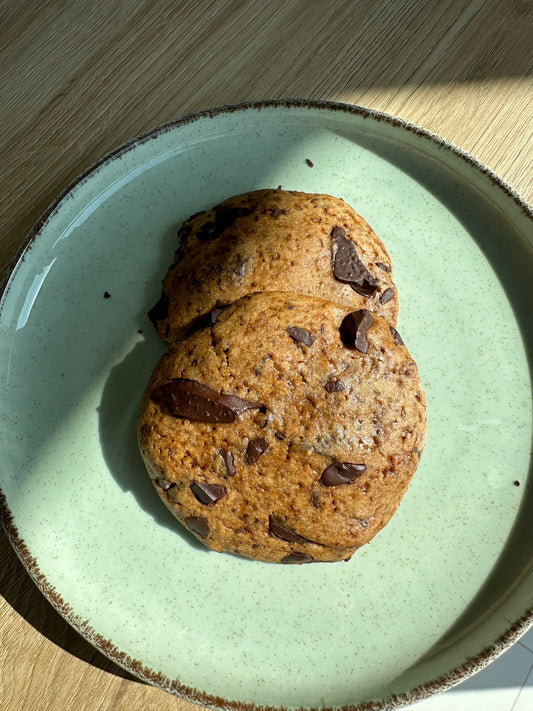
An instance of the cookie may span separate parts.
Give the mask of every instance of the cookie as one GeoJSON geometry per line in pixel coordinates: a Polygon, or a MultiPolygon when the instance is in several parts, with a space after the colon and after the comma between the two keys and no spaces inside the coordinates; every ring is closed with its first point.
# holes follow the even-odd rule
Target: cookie
{"type": "Polygon", "coordinates": [[[187,529],[211,549],[278,563],[348,560],[357,548],[369,542],[394,514],[417,467],[425,439],[425,402],[416,365],[397,331],[387,321],[365,309],[355,310],[308,296],[287,293],[267,292],[248,295],[214,314],[211,323],[170,346],[156,366],[144,394],[138,421],[138,441],[147,469],[162,501],[187,529]]]}
{"type": "Polygon", "coordinates": [[[172,265],[163,281],[161,297],[149,314],[161,337],[169,343],[181,337],[216,306],[228,304],[249,293],[265,291],[284,291],[314,296],[345,305],[353,309],[365,308],[382,316],[392,324],[396,324],[398,309],[397,293],[392,278],[391,260],[383,244],[368,224],[343,200],[327,195],[279,190],[255,191],[232,197],[210,210],[194,215],[185,222],[179,231],[180,245],[172,265]]]}

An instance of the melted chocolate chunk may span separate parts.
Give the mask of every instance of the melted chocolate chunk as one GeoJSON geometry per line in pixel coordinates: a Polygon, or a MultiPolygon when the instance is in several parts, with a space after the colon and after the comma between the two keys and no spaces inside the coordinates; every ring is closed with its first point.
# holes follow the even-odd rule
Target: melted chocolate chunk
{"type": "Polygon", "coordinates": [[[349,484],[354,480],[362,475],[367,470],[364,464],[342,463],[339,462],[329,465],[323,472],[320,479],[320,483],[327,487],[344,485],[349,484]]]}
{"type": "Polygon", "coordinates": [[[234,464],[234,458],[232,453],[226,450],[222,449],[218,451],[222,458],[227,472],[227,476],[230,477],[235,475],[236,471],[234,464]]]}
{"type": "Polygon", "coordinates": [[[299,552],[292,552],[292,553],[284,557],[281,561],[282,564],[303,564],[315,562],[313,557],[311,555],[299,552]]]}
{"type": "Polygon", "coordinates": [[[348,284],[358,293],[363,296],[368,297],[372,296],[378,287],[378,283],[361,261],[358,256],[356,248],[353,242],[346,236],[346,232],[340,226],[334,226],[331,232],[332,240],[333,266],[333,275],[338,281],[348,284]]]}
{"type": "Polygon", "coordinates": [[[193,482],[190,487],[191,490],[196,499],[201,503],[205,505],[209,505],[215,503],[226,495],[227,491],[225,487],[220,485],[201,482],[193,482]]]}
{"type": "Polygon", "coordinates": [[[314,542],[298,534],[285,526],[277,519],[273,516],[270,516],[269,521],[269,532],[276,537],[288,542],[301,543],[312,543],[314,542]]]}
{"type": "Polygon", "coordinates": [[[200,516],[196,517],[186,517],[185,522],[189,529],[198,535],[203,538],[207,537],[209,533],[209,525],[207,519],[203,517],[200,516]]]}
{"type": "Polygon", "coordinates": [[[249,441],[245,452],[244,459],[245,464],[248,465],[254,464],[269,446],[268,440],[264,438],[257,438],[249,441]]]}
{"type": "Polygon", "coordinates": [[[217,238],[225,231],[232,226],[236,219],[251,214],[252,209],[243,207],[220,206],[215,208],[215,220],[207,222],[197,231],[196,236],[200,241],[204,241],[217,238]]]}
{"type": "Polygon", "coordinates": [[[162,293],[160,298],[156,304],[152,308],[148,313],[148,317],[154,324],[158,321],[162,320],[166,318],[168,314],[169,304],[169,297],[164,293],[162,293]]]}
{"type": "Polygon", "coordinates": [[[340,379],[336,380],[331,380],[327,382],[324,386],[325,390],[329,393],[335,393],[344,391],[346,386],[344,381],[340,379]]]}
{"type": "Polygon", "coordinates": [[[359,310],[352,312],[345,317],[341,323],[340,330],[341,339],[346,346],[355,348],[362,353],[366,354],[368,350],[368,341],[366,335],[367,330],[373,323],[373,318],[370,312],[364,308],[359,310]]]}
{"type": "Polygon", "coordinates": [[[306,346],[310,346],[315,342],[315,337],[306,329],[294,326],[295,327],[288,327],[286,330],[290,337],[296,342],[306,346]]]}
{"type": "Polygon", "coordinates": [[[393,326],[389,326],[390,330],[391,333],[395,342],[399,345],[404,345],[404,342],[399,333],[393,326]]]}
{"type": "Polygon", "coordinates": [[[394,292],[392,288],[387,288],[382,294],[379,300],[380,305],[384,305],[387,303],[393,298],[394,294],[394,292]]]}
{"type": "Polygon", "coordinates": [[[376,265],[378,267],[384,271],[388,273],[391,273],[391,268],[389,265],[379,262],[377,262],[376,265]]]}
{"type": "Polygon", "coordinates": [[[259,404],[246,401],[234,395],[227,395],[216,392],[205,385],[196,381],[178,378],[170,381],[156,389],[152,394],[152,398],[158,402],[162,402],[175,417],[181,417],[195,421],[215,423],[228,423],[233,422],[245,411],[251,409],[261,409],[259,404]]]}

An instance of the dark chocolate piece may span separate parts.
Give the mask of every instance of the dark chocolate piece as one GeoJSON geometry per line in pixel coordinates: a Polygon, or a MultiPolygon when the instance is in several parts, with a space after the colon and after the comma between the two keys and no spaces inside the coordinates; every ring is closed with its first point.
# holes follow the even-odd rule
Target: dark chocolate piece
{"type": "Polygon", "coordinates": [[[217,238],[225,231],[232,226],[236,219],[251,214],[252,209],[244,207],[219,206],[215,208],[215,220],[207,222],[197,231],[196,235],[199,240],[204,241],[217,238]]]}
{"type": "Polygon", "coordinates": [[[272,217],[278,217],[283,214],[286,214],[286,210],[276,206],[276,207],[268,209],[272,217]]]}
{"type": "Polygon", "coordinates": [[[198,515],[193,517],[186,517],[185,522],[189,529],[203,538],[207,537],[209,533],[209,525],[207,519],[198,515]]]}
{"type": "Polygon", "coordinates": [[[354,480],[362,475],[366,470],[366,466],[363,464],[345,463],[338,462],[330,465],[323,471],[320,479],[320,483],[328,487],[350,484],[354,480]]]}
{"type": "Polygon", "coordinates": [[[264,438],[257,438],[249,441],[245,452],[244,459],[245,464],[249,465],[255,463],[268,447],[269,445],[268,440],[264,438]]]}
{"type": "Polygon", "coordinates": [[[336,380],[334,379],[327,382],[324,387],[328,393],[333,393],[340,392],[344,391],[346,386],[344,381],[340,379],[336,380]]]}
{"type": "Polygon", "coordinates": [[[178,378],[170,381],[156,389],[152,394],[152,398],[156,401],[164,403],[173,416],[186,418],[195,421],[215,423],[228,423],[233,422],[245,411],[251,409],[261,409],[259,404],[243,400],[235,395],[227,395],[216,392],[207,386],[196,381],[178,378]]]}
{"type": "Polygon", "coordinates": [[[283,440],[285,436],[284,433],[280,432],[281,431],[276,431],[274,434],[275,438],[281,441],[282,440],[283,440]]]}
{"type": "Polygon", "coordinates": [[[313,557],[311,555],[299,552],[294,552],[284,557],[280,562],[283,564],[303,564],[315,562],[313,557]]]}
{"type": "Polygon", "coordinates": [[[169,297],[164,293],[162,293],[159,300],[152,308],[148,313],[148,317],[154,324],[158,321],[162,320],[166,318],[168,314],[169,304],[169,297]]]}
{"type": "Polygon", "coordinates": [[[394,294],[394,292],[392,288],[387,288],[382,294],[379,300],[380,305],[384,305],[387,303],[393,298],[394,294]]]}
{"type": "Polygon", "coordinates": [[[306,346],[310,346],[315,342],[315,338],[308,330],[298,327],[294,326],[292,327],[288,327],[286,330],[290,337],[296,342],[306,346]]]}
{"type": "Polygon", "coordinates": [[[313,167],[314,165],[313,161],[308,158],[306,158],[306,163],[309,167],[313,167]]]}
{"type": "Polygon", "coordinates": [[[201,482],[196,482],[196,481],[191,484],[190,489],[197,500],[201,503],[207,505],[213,504],[226,495],[227,491],[225,487],[220,485],[201,482]]]}
{"type": "Polygon", "coordinates": [[[227,472],[227,476],[230,477],[235,475],[236,471],[234,464],[234,458],[232,453],[226,450],[222,449],[218,451],[222,458],[227,472]]]}
{"type": "Polygon", "coordinates": [[[391,267],[388,265],[377,261],[376,266],[388,273],[391,273],[391,267]]]}
{"type": "Polygon", "coordinates": [[[277,519],[273,516],[270,516],[269,521],[269,532],[276,537],[288,542],[301,543],[312,543],[314,542],[298,534],[285,526],[277,519]]]}
{"type": "Polygon", "coordinates": [[[389,326],[390,330],[391,333],[395,342],[399,345],[404,345],[404,342],[399,333],[393,326],[389,326]]]}
{"type": "Polygon", "coordinates": [[[175,482],[171,482],[166,479],[162,477],[158,477],[160,478],[155,479],[155,483],[162,489],[167,492],[170,488],[176,487],[176,483],[175,482]]]}
{"type": "Polygon", "coordinates": [[[346,232],[340,226],[334,226],[331,231],[332,241],[333,265],[333,275],[339,281],[350,285],[359,294],[366,297],[372,296],[378,287],[378,283],[361,261],[358,256],[356,248],[353,242],[346,236],[346,232]]]}
{"type": "Polygon", "coordinates": [[[364,308],[350,313],[342,321],[339,329],[342,341],[346,346],[355,348],[362,353],[366,354],[368,350],[368,341],[366,335],[367,330],[373,323],[373,318],[370,312],[364,308]]]}

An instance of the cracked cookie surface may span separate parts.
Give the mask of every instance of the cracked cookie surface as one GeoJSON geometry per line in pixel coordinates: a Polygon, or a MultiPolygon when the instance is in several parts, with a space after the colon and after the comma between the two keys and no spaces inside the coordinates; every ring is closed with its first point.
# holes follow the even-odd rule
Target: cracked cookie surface
{"type": "Polygon", "coordinates": [[[249,293],[267,291],[284,291],[309,295],[339,303],[355,309],[365,308],[379,314],[395,326],[398,310],[397,290],[392,280],[392,266],[390,257],[381,241],[369,225],[342,199],[330,196],[277,189],[254,191],[232,197],[210,210],[193,215],[181,227],[178,234],[181,242],[174,261],[163,280],[161,298],[150,312],[150,316],[163,340],[172,342],[183,336],[195,323],[216,306],[227,304],[249,293]]]}
{"type": "Polygon", "coordinates": [[[368,543],[393,516],[417,467],[425,439],[425,402],[416,365],[397,331],[385,320],[367,310],[355,310],[311,297],[288,293],[268,292],[245,296],[214,315],[211,323],[169,347],[156,366],[144,394],[138,421],[139,445],[146,467],[164,504],[207,547],[265,561],[293,563],[346,560],[363,544],[368,543]]]}

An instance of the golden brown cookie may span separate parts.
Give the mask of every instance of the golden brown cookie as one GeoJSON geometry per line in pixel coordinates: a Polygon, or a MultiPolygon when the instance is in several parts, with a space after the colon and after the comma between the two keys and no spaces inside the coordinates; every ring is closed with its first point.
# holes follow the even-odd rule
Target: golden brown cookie
{"type": "Polygon", "coordinates": [[[185,222],[178,233],[181,242],[173,263],[163,281],[161,297],[149,314],[161,337],[170,343],[177,340],[216,306],[228,304],[249,293],[264,291],[286,291],[314,296],[345,305],[353,309],[364,308],[378,313],[395,326],[398,312],[397,292],[392,279],[391,260],[383,244],[368,224],[344,201],[336,197],[277,189],[254,191],[230,198],[211,210],[194,215],[185,222]]]}
{"type": "Polygon", "coordinates": [[[146,467],[163,502],[190,531],[214,551],[227,551],[263,561],[294,563],[347,560],[357,548],[370,541],[394,514],[417,467],[425,438],[425,401],[415,364],[396,330],[387,321],[365,309],[357,311],[307,296],[274,292],[249,295],[213,315],[212,323],[171,346],[156,366],[143,397],[138,423],[139,445],[146,467]]]}

